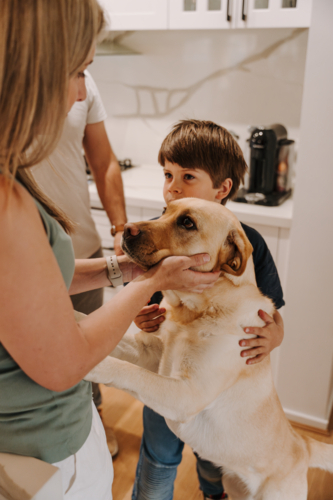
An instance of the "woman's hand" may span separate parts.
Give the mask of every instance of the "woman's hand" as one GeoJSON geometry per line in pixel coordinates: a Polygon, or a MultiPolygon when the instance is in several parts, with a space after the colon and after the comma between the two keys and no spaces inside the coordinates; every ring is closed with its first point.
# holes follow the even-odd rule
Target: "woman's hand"
{"type": "Polygon", "coordinates": [[[194,271],[189,268],[200,266],[210,261],[210,256],[207,254],[198,254],[190,257],[184,256],[174,256],[165,258],[159,263],[148,270],[143,276],[138,278],[139,280],[144,279],[150,279],[154,284],[155,291],[164,290],[171,290],[188,291],[197,293],[201,293],[205,290],[212,287],[220,276],[220,272],[204,272],[194,271]]]}
{"type": "Polygon", "coordinates": [[[250,357],[246,360],[246,364],[254,364],[261,361],[275,348],[281,344],[284,336],[284,327],[283,320],[279,312],[276,310],[272,318],[270,315],[259,309],[258,314],[262,320],[267,324],[263,327],[248,327],[244,328],[245,333],[255,335],[258,337],[246,340],[244,339],[239,342],[239,345],[243,347],[245,346],[248,348],[240,352],[242,357],[250,357]]]}
{"type": "Polygon", "coordinates": [[[136,279],[141,280],[150,279],[154,284],[154,291],[167,290],[180,290],[201,293],[206,289],[212,287],[219,277],[220,272],[205,272],[193,271],[189,268],[200,266],[210,261],[210,256],[207,254],[198,254],[190,257],[184,256],[174,256],[166,258],[145,272],[125,255],[117,257],[118,263],[123,274],[123,279],[125,283],[136,279]]]}
{"type": "Polygon", "coordinates": [[[134,280],[138,277],[144,274],[144,271],[136,264],[132,261],[131,261],[127,255],[121,255],[117,256],[117,261],[120,269],[123,275],[123,279],[124,283],[128,283],[134,280]]]}

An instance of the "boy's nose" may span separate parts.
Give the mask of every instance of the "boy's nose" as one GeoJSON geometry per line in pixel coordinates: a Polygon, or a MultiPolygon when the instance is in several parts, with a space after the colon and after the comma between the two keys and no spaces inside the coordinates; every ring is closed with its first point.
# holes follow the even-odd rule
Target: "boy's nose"
{"type": "Polygon", "coordinates": [[[173,180],[173,182],[172,182],[170,187],[170,191],[179,193],[180,191],[181,193],[181,188],[179,184],[178,182],[177,184],[177,182],[173,180]]]}

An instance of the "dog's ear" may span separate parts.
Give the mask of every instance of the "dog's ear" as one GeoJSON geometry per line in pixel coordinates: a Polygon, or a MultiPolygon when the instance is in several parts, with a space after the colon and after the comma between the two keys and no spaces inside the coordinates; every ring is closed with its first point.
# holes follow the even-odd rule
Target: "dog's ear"
{"type": "Polygon", "coordinates": [[[219,265],[220,270],[235,276],[240,276],[245,270],[248,259],[253,251],[253,247],[246,236],[243,230],[239,230],[235,228],[230,231],[220,252],[219,265]]]}

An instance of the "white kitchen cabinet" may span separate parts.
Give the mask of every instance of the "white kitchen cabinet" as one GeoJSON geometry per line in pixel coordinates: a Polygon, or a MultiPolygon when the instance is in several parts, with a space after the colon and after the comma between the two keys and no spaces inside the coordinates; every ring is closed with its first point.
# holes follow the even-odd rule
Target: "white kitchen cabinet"
{"type": "MultiPolygon", "coordinates": [[[[95,207],[91,209],[92,217],[94,221],[99,235],[101,239],[102,247],[105,250],[109,250],[114,248],[114,239],[111,235],[111,225],[108,217],[104,209],[99,207],[95,207]]],[[[156,217],[160,216],[162,211],[158,209],[152,209],[144,207],[134,206],[128,203],[126,203],[127,218],[129,222],[138,222],[144,220],[149,220],[156,217]]]]}
{"type": "Polygon", "coordinates": [[[242,28],[263,28],[286,27],[306,27],[310,26],[311,7],[312,0],[169,0],[169,29],[219,29],[242,28]]]}
{"type": "Polygon", "coordinates": [[[117,31],[121,30],[149,30],[172,29],[216,29],[294,27],[310,27],[310,21],[312,0],[98,0],[107,15],[107,24],[108,29],[117,31]]]}
{"type": "Polygon", "coordinates": [[[234,26],[234,22],[236,2],[232,0],[169,0],[169,29],[229,29],[234,26]]]}
{"type": "Polygon", "coordinates": [[[91,214],[96,226],[97,231],[101,239],[101,242],[103,249],[113,249],[114,245],[113,243],[114,239],[111,235],[111,226],[110,222],[106,213],[103,209],[99,208],[91,208],[91,214]]]}
{"type": "Polygon", "coordinates": [[[149,30],[168,29],[168,0],[99,0],[99,2],[107,14],[107,19],[108,29],[113,30],[149,30]]]}
{"type": "Polygon", "coordinates": [[[288,28],[293,27],[310,27],[312,0],[237,0],[238,8],[235,18],[237,28],[245,27],[250,28],[271,28],[284,27],[288,28]]]}

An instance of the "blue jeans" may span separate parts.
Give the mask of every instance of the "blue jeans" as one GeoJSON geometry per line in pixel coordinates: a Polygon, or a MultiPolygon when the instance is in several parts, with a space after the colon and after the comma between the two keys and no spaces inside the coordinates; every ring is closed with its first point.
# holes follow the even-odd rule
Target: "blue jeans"
{"type": "MultiPolygon", "coordinates": [[[[164,418],[147,407],[144,407],[143,414],[143,423],[144,429],[140,451],[139,461],[137,466],[136,475],[132,496],[132,500],[172,500],[177,468],[181,461],[184,444],[168,427],[164,418]]],[[[221,469],[209,462],[201,459],[197,455],[197,469],[201,490],[207,495],[218,495],[223,493],[222,478],[221,469]]]]}

